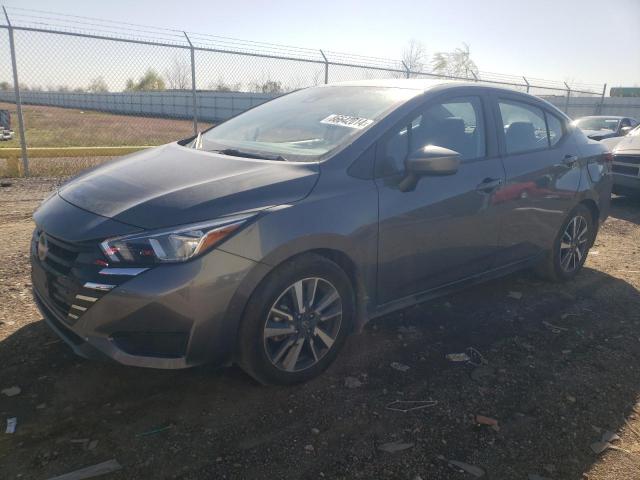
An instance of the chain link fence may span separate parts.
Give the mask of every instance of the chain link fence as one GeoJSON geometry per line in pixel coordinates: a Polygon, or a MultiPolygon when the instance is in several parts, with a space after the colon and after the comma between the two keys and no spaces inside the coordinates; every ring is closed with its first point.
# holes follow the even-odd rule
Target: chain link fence
{"type": "Polygon", "coordinates": [[[593,109],[600,109],[606,88],[601,85],[582,85],[486,72],[471,72],[465,77],[442,76],[427,72],[411,72],[402,62],[389,59],[241,40],[203,34],[12,7],[5,9],[0,16],[0,113],[5,109],[10,115],[13,138],[0,142],[0,176],[24,174],[54,176],[68,175],[123,153],[184,138],[283,93],[305,87],[339,81],[385,78],[455,78],[508,87],[545,97],[570,114],[572,99],[589,97],[594,100],[593,109]],[[21,106],[24,129],[19,128],[21,106]]]}

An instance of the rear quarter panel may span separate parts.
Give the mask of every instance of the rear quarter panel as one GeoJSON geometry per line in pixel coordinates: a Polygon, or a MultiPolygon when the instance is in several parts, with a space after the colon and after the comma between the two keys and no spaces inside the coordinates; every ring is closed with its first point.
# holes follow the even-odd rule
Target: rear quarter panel
{"type": "Polygon", "coordinates": [[[579,129],[575,128],[574,137],[580,153],[580,161],[582,168],[582,174],[578,193],[580,201],[588,200],[593,200],[597,205],[599,212],[599,221],[602,222],[607,218],[610,208],[611,193],[613,182],[610,163],[606,160],[609,153],[608,147],[599,142],[587,138],[579,129]]]}

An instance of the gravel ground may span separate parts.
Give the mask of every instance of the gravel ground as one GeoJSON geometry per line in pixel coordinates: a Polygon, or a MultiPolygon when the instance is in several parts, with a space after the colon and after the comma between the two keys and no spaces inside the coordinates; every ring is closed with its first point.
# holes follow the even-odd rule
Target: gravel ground
{"type": "Polygon", "coordinates": [[[602,229],[585,268],[575,281],[562,285],[543,283],[526,271],[374,321],[362,333],[351,337],[335,365],[317,380],[297,387],[260,387],[238,369],[205,367],[182,371],[154,371],[88,361],[78,358],[46,328],[31,299],[27,247],[33,226],[30,213],[53,187],[53,180],[18,180],[0,191],[0,390],[18,385],[20,393],[11,397],[0,393],[0,421],[17,416],[17,432],[0,435],[0,470],[2,478],[44,479],[115,458],[123,469],[104,478],[124,479],[139,478],[260,478],[475,479],[448,461],[456,461],[482,469],[487,479],[640,479],[640,335],[640,204],[626,198],[614,198],[612,215],[602,229]],[[464,351],[471,346],[481,353],[487,363],[480,366],[447,361],[445,354],[464,351]],[[405,413],[385,408],[391,401],[429,400],[436,402],[434,406],[405,413]],[[590,447],[608,431],[620,435],[605,452],[596,455],[590,447]],[[497,419],[497,426],[478,425],[476,414],[497,419]],[[393,361],[409,367],[405,372],[392,368],[393,361]],[[384,451],[391,442],[397,451],[384,451]]]}

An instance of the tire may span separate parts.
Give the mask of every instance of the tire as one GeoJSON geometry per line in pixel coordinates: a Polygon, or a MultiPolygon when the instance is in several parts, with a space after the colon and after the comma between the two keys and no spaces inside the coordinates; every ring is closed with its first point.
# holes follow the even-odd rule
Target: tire
{"type": "Polygon", "coordinates": [[[239,330],[237,360],[242,369],[262,384],[292,384],[304,382],[320,374],[333,362],[343,345],[353,325],[355,314],[354,290],[348,276],[337,264],[317,254],[303,254],[277,267],[258,286],[248,301],[239,330]],[[297,301],[301,292],[302,305],[297,301]]]}
{"type": "Polygon", "coordinates": [[[554,240],[553,247],[546,254],[544,259],[536,268],[537,273],[549,280],[558,282],[570,280],[576,276],[582,268],[595,238],[596,230],[592,212],[581,203],[573,209],[567,216],[554,240]],[[572,236],[574,224],[576,227],[578,240],[574,241],[572,236]],[[585,227],[585,232],[580,234],[585,227]],[[571,258],[566,257],[573,254],[571,258]]]}

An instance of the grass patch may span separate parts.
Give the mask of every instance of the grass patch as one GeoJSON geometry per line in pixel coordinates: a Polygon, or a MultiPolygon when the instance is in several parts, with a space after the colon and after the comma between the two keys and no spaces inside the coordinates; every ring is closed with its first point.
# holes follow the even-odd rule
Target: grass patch
{"type": "MultiPolygon", "coordinates": [[[[139,116],[121,115],[101,112],[33,105],[23,105],[27,143],[29,147],[107,146],[159,145],[191,136],[193,132],[193,124],[191,120],[182,120],[139,116]]],[[[12,116],[12,127],[16,134],[13,140],[0,142],[0,148],[20,146],[16,108],[15,104],[0,102],[0,109],[9,110],[12,116]]],[[[199,123],[200,129],[208,128],[212,124],[206,123],[199,123]]]]}
{"type": "MultiPolygon", "coordinates": [[[[193,124],[191,120],[185,120],[112,114],[101,112],[33,105],[23,105],[23,109],[28,147],[96,147],[161,145],[193,135],[193,124]]],[[[104,163],[114,157],[65,157],[61,158],[29,158],[30,175],[52,177],[75,175],[85,169],[104,163]]],[[[10,110],[12,118],[12,127],[15,132],[14,140],[0,142],[0,177],[10,176],[7,160],[2,158],[2,148],[20,147],[17,112],[15,104],[0,102],[0,109],[10,110]]],[[[199,127],[203,130],[211,126],[211,123],[199,123],[199,127]]]]}

